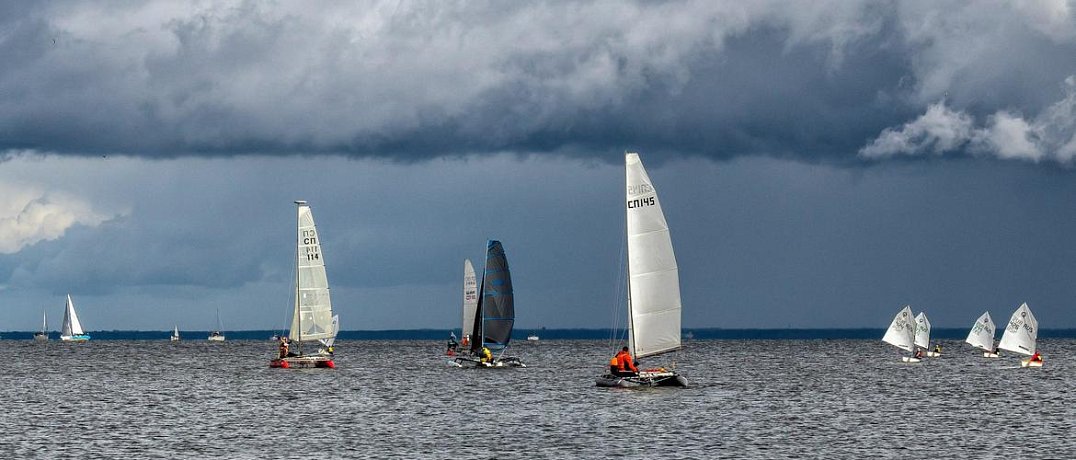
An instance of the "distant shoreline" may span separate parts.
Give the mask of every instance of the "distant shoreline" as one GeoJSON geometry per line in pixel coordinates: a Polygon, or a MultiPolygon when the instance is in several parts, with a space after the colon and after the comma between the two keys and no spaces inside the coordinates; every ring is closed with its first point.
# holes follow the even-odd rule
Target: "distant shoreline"
{"type": "MultiPolygon", "coordinates": [[[[845,339],[880,340],[886,329],[876,328],[791,329],[742,329],[692,328],[683,330],[684,340],[836,340],[845,339]]],[[[340,331],[338,338],[342,340],[446,340],[451,329],[410,329],[397,330],[340,331]]],[[[605,340],[611,337],[624,337],[623,331],[615,332],[609,329],[529,329],[517,328],[513,334],[513,341],[524,342],[529,334],[538,335],[541,340],[605,340]]],[[[152,331],[114,331],[87,331],[94,340],[168,340],[172,330],[152,331]]],[[[223,331],[229,340],[267,340],[280,331],[264,330],[248,330],[244,331],[223,331]]],[[[932,339],[953,340],[964,340],[969,330],[965,328],[933,328],[932,339]]],[[[1039,333],[1039,339],[1060,338],[1076,338],[1076,329],[1042,329],[1039,333]]],[[[0,331],[0,340],[31,340],[35,331],[0,331]]],[[[209,331],[179,331],[183,340],[205,340],[209,331]]],[[[51,340],[58,340],[59,333],[55,331],[50,333],[51,340]]]]}

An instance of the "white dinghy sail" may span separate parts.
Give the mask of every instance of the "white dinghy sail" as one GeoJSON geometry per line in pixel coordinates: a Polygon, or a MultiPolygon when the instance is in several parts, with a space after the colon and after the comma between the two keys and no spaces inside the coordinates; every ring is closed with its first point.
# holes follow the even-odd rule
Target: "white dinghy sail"
{"type": "Polygon", "coordinates": [[[989,312],[984,312],[975,322],[969,332],[966,342],[974,347],[981,349],[984,357],[993,358],[997,358],[998,356],[994,343],[996,327],[990,316],[989,312]]]}
{"type": "Polygon", "coordinates": [[[43,321],[41,330],[35,333],[33,337],[35,341],[43,342],[47,342],[49,340],[49,336],[47,318],[47,314],[44,308],[43,311],[43,321]]]}
{"type": "Polygon", "coordinates": [[[296,265],[296,281],[294,292],[294,304],[292,322],[287,342],[281,344],[281,355],[270,361],[270,368],[303,368],[307,367],[334,368],[333,355],[329,349],[323,349],[313,354],[303,354],[302,349],[303,343],[334,339],[337,333],[338,321],[333,315],[328,281],[320,241],[311,210],[306,201],[294,201],[297,206],[296,265]],[[290,343],[296,344],[296,350],[290,350],[290,343]]]}
{"type": "Polygon", "coordinates": [[[916,318],[916,332],[914,341],[916,346],[925,350],[927,350],[924,354],[928,357],[936,357],[940,356],[940,351],[937,352],[928,350],[930,342],[931,325],[929,320],[924,312],[920,312],[916,318]]]}
{"type": "Polygon", "coordinates": [[[60,340],[66,342],[84,342],[90,339],[89,335],[85,334],[74,307],[70,294],[68,294],[66,300],[65,313],[62,325],[60,340]]]}
{"type": "MultiPolygon", "coordinates": [[[[882,340],[887,343],[905,351],[914,352],[916,324],[913,319],[910,306],[905,306],[895,316],[882,340]]],[[[903,356],[902,362],[920,362],[919,358],[903,356]]]]}
{"type": "Polygon", "coordinates": [[[461,340],[460,346],[463,350],[467,350],[471,345],[471,330],[475,323],[475,316],[478,304],[477,279],[472,263],[469,259],[465,259],[464,266],[463,298],[462,313],[461,340]]]}
{"type": "Polygon", "coordinates": [[[1033,357],[1021,361],[1022,367],[1041,367],[1042,361],[1038,354],[1036,347],[1038,328],[1038,323],[1027,304],[1023,303],[1012,315],[1008,324],[998,345],[1000,349],[1031,356],[1033,357]]]}
{"type": "MultiPolygon", "coordinates": [[[[679,275],[669,229],[656,191],[637,153],[625,153],[625,208],[628,266],[628,346],[633,360],[679,350],[681,346],[681,301],[679,275]]],[[[597,386],[687,386],[686,379],[674,371],[660,368],[640,371],[637,376],[618,376],[611,373],[596,378],[597,386]]]]}

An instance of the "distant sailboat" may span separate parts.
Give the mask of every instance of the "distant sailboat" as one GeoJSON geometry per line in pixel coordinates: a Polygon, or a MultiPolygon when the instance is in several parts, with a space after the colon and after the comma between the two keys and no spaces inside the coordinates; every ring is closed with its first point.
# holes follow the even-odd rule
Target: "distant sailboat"
{"type": "Polygon", "coordinates": [[[43,308],[43,322],[41,330],[37,332],[35,332],[33,337],[35,341],[42,342],[47,342],[49,339],[48,327],[47,322],[47,313],[43,308]]]}
{"type": "Polygon", "coordinates": [[[1028,305],[1024,303],[1013,313],[998,345],[1000,349],[1031,356],[1021,360],[1021,367],[1040,367],[1044,364],[1036,348],[1038,324],[1028,305]]]}
{"type": "MultiPolygon", "coordinates": [[[[663,213],[657,194],[637,153],[625,153],[626,206],[625,211],[627,241],[628,277],[628,347],[633,360],[675,351],[681,349],[681,302],[679,276],[668,225],[663,213]]],[[[628,376],[607,373],[596,378],[596,386],[609,387],[670,386],[687,387],[687,380],[673,370],[663,368],[639,369],[638,375],[628,376]]]]}
{"type": "MultiPolygon", "coordinates": [[[[511,276],[505,252],[500,241],[490,240],[487,242],[485,266],[475,308],[474,318],[468,339],[470,343],[470,355],[458,356],[454,361],[458,366],[481,367],[527,367],[518,357],[506,356],[514,325],[514,294],[511,276]],[[487,361],[482,357],[483,349],[488,349],[492,355],[487,361]]],[[[465,298],[465,312],[467,307],[465,298]]]]}
{"type": "Polygon", "coordinates": [[[180,337],[178,329],[178,325],[176,325],[172,334],[170,337],[170,341],[174,342],[180,340],[180,337]]]}
{"type": "MultiPolygon", "coordinates": [[[[910,306],[905,306],[894,318],[882,340],[884,342],[906,351],[913,352],[915,345],[915,340],[916,324],[912,316],[912,312],[910,306]]],[[[922,359],[912,356],[902,356],[902,362],[911,363],[918,363],[922,359]]]]}
{"type": "Polygon", "coordinates": [[[217,308],[216,311],[217,326],[216,330],[210,332],[207,340],[215,342],[222,342],[226,340],[225,334],[222,331],[223,328],[219,313],[219,308],[217,308]]]}
{"type": "Polygon", "coordinates": [[[464,265],[463,288],[461,339],[456,350],[450,350],[449,356],[454,356],[458,353],[469,353],[470,351],[472,338],[471,333],[475,322],[475,318],[479,300],[478,299],[477,277],[470,259],[465,259],[464,265]]]}
{"type": "Polygon", "coordinates": [[[67,296],[64,319],[63,320],[60,339],[65,342],[84,342],[90,340],[90,336],[84,333],[82,326],[75,311],[72,300],[69,294],[67,296]]]}
{"type": "Polygon", "coordinates": [[[994,342],[996,328],[990,316],[989,312],[984,312],[976,321],[973,325],[966,340],[967,343],[979,349],[983,350],[983,357],[988,358],[998,358],[998,354],[994,342]]]}
{"type": "Polygon", "coordinates": [[[940,357],[941,355],[940,351],[929,351],[931,327],[929,320],[923,311],[916,316],[916,326],[915,345],[926,351],[925,352],[925,356],[930,357],[940,357]]]}
{"type": "Polygon", "coordinates": [[[334,368],[332,345],[339,328],[338,317],[333,315],[328,281],[319,238],[311,210],[306,201],[294,201],[297,206],[296,268],[296,283],[294,287],[294,305],[292,323],[287,342],[295,344],[296,350],[291,350],[289,345],[281,344],[282,355],[270,361],[270,368],[334,368]],[[319,342],[325,347],[314,353],[304,354],[302,349],[304,342],[319,342]]]}

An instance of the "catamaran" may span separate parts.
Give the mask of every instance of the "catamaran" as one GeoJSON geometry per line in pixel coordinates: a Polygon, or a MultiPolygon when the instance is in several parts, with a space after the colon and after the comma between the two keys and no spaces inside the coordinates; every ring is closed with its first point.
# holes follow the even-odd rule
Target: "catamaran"
{"type": "MultiPolygon", "coordinates": [[[[915,345],[915,333],[918,326],[913,319],[910,306],[905,305],[894,318],[882,340],[884,342],[906,351],[913,352],[915,345]]],[[[921,359],[914,356],[902,356],[902,362],[909,363],[919,363],[921,359]]]]}
{"type": "Polygon", "coordinates": [[[281,346],[282,354],[286,354],[270,361],[270,368],[335,368],[332,346],[339,327],[338,318],[333,315],[325,264],[317,231],[311,209],[305,200],[294,201],[297,206],[296,275],[296,283],[294,287],[294,305],[292,322],[288,337],[290,343],[296,344],[295,350],[281,346]],[[303,353],[302,347],[305,342],[319,343],[324,346],[316,352],[308,354],[303,353]]]}
{"type": "Polygon", "coordinates": [[[84,333],[82,326],[75,311],[70,294],[67,294],[66,304],[60,339],[65,342],[85,342],[90,340],[90,336],[84,333]]]}
{"type": "Polygon", "coordinates": [[[988,312],[984,312],[976,321],[973,325],[965,342],[982,350],[984,358],[996,358],[999,356],[994,343],[995,332],[996,328],[988,312]]]}
{"type": "Polygon", "coordinates": [[[222,342],[226,340],[225,334],[222,331],[223,328],[219,313],[219,308],[216,309],[217,329],[210,332],[207,339],[209,341],[218,342],[222,342]]]}
{"type": "MultiPolygon", "coordinates": [[[[474,317],[469,334],[464,337],[470,341],[470,355],[458,355],[453,361],[458,367],[526,367],[519,357],[508,356],[507,352],[514,324],[514,297],[511,276],[504,249],[500,241],[490,240],[487,243],[485,266],[474,312],[474,317]],[[491,352],[488,358],[483,356],[483,349],[487,349],[491,352]]],[[[464,316],[466,321],[468,306],[465,294],[464,316]]]]}
{"type": "Polygon", "coordinates": [[[1036,346],[1038,327],[1037,321],[1026,303],[1023,303],[1012,315],[1008,324],[998,345],[1000,349],[1031,356],[1021,360],[1021,367],[1042,367],[1043,362],[1037,351],[1036,346]]]}
{"type": "Polygon", "coordinates": [[[172,335],[170,337],[170,341],[175,342],[180,340],[180,337],[178,329],[178,325],[177,324],[174,328],[172,335]]]}
{"type": "MultiPolygon", "coordinates": [[[[668,225],[664,216],[657,194],[637,153],[625,153],[626,203],[625,207],[628,269],[628,296],[626,304],[628,312],[628,348],[633,360],[672,352],[681,349],[681,302],[679,276],[668,225]]],[[[638,375],[617,375],[607,373],[596,378],[596,385],[604,387],[676,386],[687,387],[687,379],[672,369],[658,367],[638,371],[638,375]]]]}
{"type": "Polygon", "coordinates": [[[47,322],[47,313],[43,308],[43,323],[42,327],[40,331],[34,333],[33,340],[41,342],[47,342],[49,339],[48,327],[47,322]]]}

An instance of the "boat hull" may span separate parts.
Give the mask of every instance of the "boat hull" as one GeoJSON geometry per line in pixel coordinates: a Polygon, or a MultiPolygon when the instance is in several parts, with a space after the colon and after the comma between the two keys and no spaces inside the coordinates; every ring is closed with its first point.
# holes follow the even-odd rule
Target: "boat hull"
{"type": "Polygon", "coordinates": [[[686,388],[688,385],[686,378],[674,372],[664,371],[656,372],[642,371],[636,376],[618,376],[611,374],[605,374],[595,379],[596,386],[603,387],[635,388],[646,387],[675,387],[686,388]]]}
{"type": "Polygon", "coordinates": [[[1029,357],[1025,359],[1021,360],[1021,367],[1026,368],[1040,368],[1044,365],[1042,360],[1035,361],[1031,361],[1029,357]]]}
{"type": "Polygon", "coordinates": [[[33,340],[39,342],[47,342],[49,339],[48,335],[38,333],[34,335],[33,340]]]}
{"type": "Polygon", "coordinates": [[[936,357],[940,357],[942,353],[938,352],[929,351],[924,354],[928,357],[934,358],[936,357]]]}
{"type": "Polygon", "coordinates": [[[221,342],[225,341],[225,336],[209,336],[207,340],[211,342],[221,342]]]}
{"type": "Polygon", "coordinates": [[[1000,354],[996,353],[984,352],[983,355],[984,358],[998,358],[1000,354]]]}
{"type": "Polygon", "coordinates": [[[270,365],[271,368],[293,369],[314,368],[326,368],[331,369],[335,368],[335,364],[331,357],[327,356],[316,355],[314,356],[291,356],[284,358],[271,360],[270,365]]]}
{"type": "Polygon", "coordinates": [[[910,357],[905,356],[901,358],[903,363],[920,363],[921,359],[920,358],[910,357]]]}
{"type": "Polygon", "coordinates": [[[66,342],[85,342],[90,340],[90,336],[83,334],[84,335],[64,336],[60,337],[61,341],[66,342]]]}

